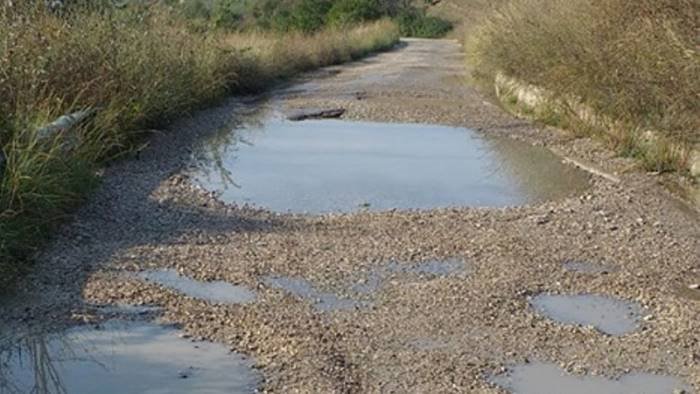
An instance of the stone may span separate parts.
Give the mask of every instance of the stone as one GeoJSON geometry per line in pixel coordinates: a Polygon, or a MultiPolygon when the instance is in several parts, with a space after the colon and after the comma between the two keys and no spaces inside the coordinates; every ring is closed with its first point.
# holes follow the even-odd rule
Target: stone
{"type": "Polygon", "coordinates": [[[303,110],[299,111],[288,116],[288,120],[293,121],[301,121],[311,119],[339,118],[345,113],[345,109],[341,108],[335,108],[333,109],[325,109],[303,110]]]}

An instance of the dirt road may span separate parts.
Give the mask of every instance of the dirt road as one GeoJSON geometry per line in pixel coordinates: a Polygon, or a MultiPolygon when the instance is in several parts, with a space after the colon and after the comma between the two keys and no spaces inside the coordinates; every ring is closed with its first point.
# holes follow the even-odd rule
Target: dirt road
{"type": "Polygon", "coordinates": [[[513,118],[468,85],[460,45],[452,41],[407,40],[398,49],[354,63],[323,69],[262,99],[235,99],[175,124],[138,156],[106,168],[103,185],[40,257],[36,272],[28,279],[21,307],[7,308],[6,321],[65,321],[74,324],[95,318],[90,303],[156,304],[165,307],[164,320],[182,324],[189,334],[219,342],[254,358],[266,378],[262,389],[277,392],[500,392],[488,379],[514,364],[537,361],[559,365],[570,371],[618,376],[628,371],[661,373],[676,376],[700,391],[700,301],[688,286],[700,281],[700,220],[659,185],[658,177],[631,169],[631,161],[617,158],[599,144],[513,118]],[[592,176],[590,189],[572,197],[530,206],[496,209],[467,208],[314,216],[284,215],[227,205],[193,185],[186,176],[193,145],[216,129],[271,105],[288,111],[312,107],[344,107],[347,119],[431,123],[466,127],[547,147],[562,156],[590,164],[611,177],[592,176]],[[592,328],[561,324],[538,314],[530,304],[532,296],[549,292],[559,294],[597,294],[638,303],[643,309],[638,330],[619,336],[606,335],[592,328]],[[348,297],[350,285],[363,284],[391,260],[407,266],[434,259],[464,261],[465,269],[456,275],[385,274],[361,307],[319,312],[313,301],[270,286],[263,278],[273,275],[307,279],[315,288],[348,297]],[[152,268],[173,268],[198,280],[221,280],[246,286],[257,293],[256,302],[240,305],[213,305],[141,280],[129,273],[152,268]],[[568,260],[606,264],[606,272],[576,273],[562,266],[568,260]]]}

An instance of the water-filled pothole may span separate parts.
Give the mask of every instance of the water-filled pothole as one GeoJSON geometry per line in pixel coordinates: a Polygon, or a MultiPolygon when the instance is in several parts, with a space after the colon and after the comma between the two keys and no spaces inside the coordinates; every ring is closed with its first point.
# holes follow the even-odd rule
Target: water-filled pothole
{"type": "Polygon", "coordinates": [[[223,200],[241,205],[247,204],[279,212],[311,213],[350,212],[359,210],[422,209],[464,206],[492,207],[509,206],[544,201],[578,193],[588,186],[588,176],[584,172],[565,164],[548,150],[510,139],[483,135],[468,129],[433,125],[407,124],[391,124],[329,120],[294,122],[271,119],[262,123],[228,131],[209,140],[197,155],[194,180],[206,189],[218,192],[223,200]]]}
{"type": "Polygon", "coordinates": [[[537,312],[563,324],[573,324],[587,326],[592,326],[602,332],[611,335],[622,335],[633,331],[637,328],[642,309],[638,304],[615,299],[609,297],[589,294],[569,295],[542,294],[531,299],[530,303],[537,312]]]}
{"type": "Polygon", "coordinates": [[[463,260],[457,259],[449,259],[441,260],[436,259],[413,263],[401,263],[396,261],[392,261],[373,270],[367,274],[350,288],[350,291],[357,294],[369,294],[377,291],[388,278],[399,275],[414,275],[422,279],[433,279],[442,277],[463,276],[469,273],[469,267],[463,260]]]}
{"type": "Polygon", "coordinates": [[[624,375],[618,379],[611,379],[601,376],[580,376],[569,374],[552,364],[536,363],[530,363],[512,367],[507,374],[497,376],[491,379],[493,383],[514,394],[558,394],[562,393],[573,394],[668,394],[680,392],[690,393],[690,387],[678,379],[668,376],[644,373],[632,373],[624,375]]]}
{"type": "Polygon", "coordinates": [[[204,342],[194,343],[179,337],[177,330],[151,323],[110,320],[97,327],[79,327],[60,333],[27,336],[22,339],[0,344],[0,392],[35,393],[195,393],[254,393],[262,378],[253,368],[252,362],[239,355],[230,353],[228,348],[222,345],[204,342]]]}
{"type": "Polygon", "coordinates": [[[362,302],[347,298],[343,298],[330,292],[323,292],[318,290],[309,282],[303,279],[280,276],[266,276],[262,281],[269,286],[286,291],[297,297],[311,301],[316,309],[320,311],[351,310],[360,307],[367,305],[362,302]]]}
{"type": "Polygon", "coordinates": [[[156,283],[162,286],[175,290],[193,298],[205,300],[214,303],[231,304],[248,303],[254,301],[256,297],[255,293],[245,286],[235,285],[222,281],[203,282],[194,280],[181,275],[176,270],[152,270],[140,272],[138,276],[147,281],[156,283]]]}
{"type": "Polygon", "coordinates": [[[440,277],[447,277],[467,274],[467,266],[462,260],[454,259],[446,260],[428,260],[416,263],[401,263],[393,261],[361,275],[361,279],[353,283],[341,286],[345,293],[350,294],[350,298],[341,296],[336,293],[318,290],[313,284],[303,278],[272,275],[266,276],[262,279],[265,284],[271,287],[283,290],[297,297],[311,302],[318,311],[350,310],[372,306],[373,294],[377,292],[388,279],[396,276],[415,275],[421,280],[428,280],[440,277]]]}

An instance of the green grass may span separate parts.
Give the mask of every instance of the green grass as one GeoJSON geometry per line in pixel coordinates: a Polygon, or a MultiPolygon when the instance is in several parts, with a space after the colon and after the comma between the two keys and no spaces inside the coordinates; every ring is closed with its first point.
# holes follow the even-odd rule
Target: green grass
{"type": "MultiPolygon", "coordinates": [[[[633,2],[625,0],[513,0],[500,2],[500,6],[492,9],[477,1],[460,0],[465,8],[472,3],[485,16],[479,21],[473,21],[467,41],[471,64],[477,78],[492,82],[498,72],[546,89],[556,96],[568,99],[574,97],[603,117],[614,120],[614,131],[604,133],[607,140],[621,152],[639,158],[647,169],[663,171],[687,169],[687,147],[700,142],[700,56],[698,50],[697,32],[700,2],[693,0],[642,0],[633,2]],[[659,138],[648,138],[644,130],[655,130],[659,138]]],[[[565,112],[550,116],[552,121],[574,124],[571,120],[563,119],[565,112]]]]}
{"type": "Polygon", "coordinates": [[[81,201],[95,185],[97,169],[140,143],[151,130],[227,94],[257,91],[305,70],[350,60],[394,45],[398,39],[398,28],[391,22],[384,20],[348,29],[325,30],[312,35],[301,34],[229,33],[222,30],[195,32],[181,19],[164,7],[131,8],[126,10],[79,9],[58,15],[46,12],[42,1],[28,2],[9,7],[5,1],[0,6],[0,146],[6,159],[0,175],[0,291],[9,286],[17,275],[27,270],[34,254],[55,228],[81,201]],[[99,108],[94,116],[76,128],[41,139],[36,130],[59,117],[86,108],[99,108]]]}

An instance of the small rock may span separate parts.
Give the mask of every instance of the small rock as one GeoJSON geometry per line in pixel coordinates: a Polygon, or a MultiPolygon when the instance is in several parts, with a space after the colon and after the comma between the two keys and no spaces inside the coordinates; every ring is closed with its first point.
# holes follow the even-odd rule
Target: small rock
{"type": "Polygon", "coordinates": [[[535,218],[535,223],[539,225],[542,225],[548,223],[550,220],[548,216],[544,215],[543,215],[535,218]]]}
{"type": "Polygon", "coordinates": [[[651,321],[655,319],[655,316],[650,314],[643,317],[644,322],[645,321],[651,321]]]}
{"type": "Polygon", "coordinates": [[[688,288],[692,290],[700,290],[700,285],[699,283],[695,283],[688,286],[688,288]]]}
{"type": "Polygon", "coordinates": [[[309,119],[337,118],[341,117],[345,113],[345,109],[341,108],[336,108],[332,109],[326,109],[304,110],[298,112],[288,116],[288,120],[293,121],[301,121],[309,119]]]}

